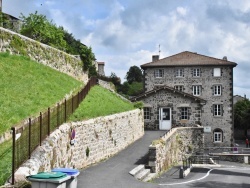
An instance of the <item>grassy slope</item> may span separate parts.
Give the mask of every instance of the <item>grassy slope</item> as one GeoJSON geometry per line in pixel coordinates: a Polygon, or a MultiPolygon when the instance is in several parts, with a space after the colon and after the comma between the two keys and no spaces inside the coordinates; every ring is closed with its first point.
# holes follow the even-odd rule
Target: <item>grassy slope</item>
{"type": "Polygon", "coordinates": [[[0,99],[0,134],[9,129],[12,125],[17,123],[29,116],[34,115],[46,109],[54,104],[60,100],[64,98],[65,94],[70,93],[71,90],[81,87],[81,82],[77,81],[65,74],[61,73],[41,64],[36,63],[32,61],[25,57],[19,56],[14,56],[4,53],[0,53],[0,88],[1,92],[0,99]]]}
{"type": "Polygon", "coordinates": [[[100,116],[103,116],[113,114],[130,110],[134,109],[134,108],[133,104],[122,99],[110,91],[99,86],[94,86],[84,100],[80,105],[79,107],[70,118],[71,121],[75,121],[84,119],[88,119],[100,116]]]}
{"type": "MultiPolygon", "coordinates": [[[[12,125],[17,123],[30,116],[35,115],[53,105],[57,102],[63,99],[65,95],[78,88],[83,84],[65,74],[61,73],[41,64],[32,61],[25,57],[19,56],[14,56],[0,52],[0,88],[1,92],[0,97],[0,134],[10,129],[12,125]]],[[[2,185],[10,174],[11,170],[12,143],[11,140],[0,145],[0,185],[2,185]]]]}

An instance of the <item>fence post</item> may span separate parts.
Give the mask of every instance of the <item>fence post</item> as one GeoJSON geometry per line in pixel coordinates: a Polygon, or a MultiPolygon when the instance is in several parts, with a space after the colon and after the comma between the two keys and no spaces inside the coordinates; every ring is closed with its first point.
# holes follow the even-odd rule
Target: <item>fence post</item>
{"type": "Polygon", "coordinates": [[[11,128],[12,132],[12,182],[11,182],[13,186],[15,182],[14,171],[15,173],[15,142],[16,132],[15,127],[13,127],[11,128]]]}
{"type": "Polygon", "coordinates": [[[66,123],[67,115],[66,106],[67,106],[66,102],[67,102],[65,98],[65,121],[66,123]]]}
{"type": "Polygon", "coordinates": [[[77,102],[77,107],[79,107],[79,103],[80,99],[79,100],[80,94],[78,91],[77,102]]]}
{"type": "Polygon", "coordinates": [[[40,111],[40,118],[39,116],[40,122],[40,145],[41,147],[42,137],[42,113],[40,111]]]}
{"type": "Polygon", "coordinates": [[[73,109],[74,103],[74,97],[72,95],[72,113],[73,115],[74,107],[73,109]]]}
{"type": "Polygon", "coordinates": [[[29,139],[28,137],[29,141],[29,158],[30,160],[31,152],[31,118],[29,118],[29,139]]]}
{"type": "Polygon", "coordinates": [[[50,134],[50,106],[48,109],[48,137],[50,134]]]}
{"type": "Polygon", "coordinates": [[[59,103],[57,103],[57,128],[59,125],[59,103]]]}

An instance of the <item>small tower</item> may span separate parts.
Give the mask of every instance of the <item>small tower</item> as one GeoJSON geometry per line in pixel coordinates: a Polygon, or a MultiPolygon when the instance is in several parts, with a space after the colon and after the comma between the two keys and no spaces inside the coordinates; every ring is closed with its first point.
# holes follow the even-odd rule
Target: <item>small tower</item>
{"type": "Polygon", "coordinates": [[[98,74],[101,75],[105,76],[104,68],[105,64],[105,62],[97,62],[98,66],[98,74]]]}

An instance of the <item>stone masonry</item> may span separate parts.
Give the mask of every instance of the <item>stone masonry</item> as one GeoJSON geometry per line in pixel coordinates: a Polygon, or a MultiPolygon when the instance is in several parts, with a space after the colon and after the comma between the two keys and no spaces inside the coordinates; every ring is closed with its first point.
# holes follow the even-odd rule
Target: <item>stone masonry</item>
{"type": "Polygon", "coordinates": [[[82,169],[90,165],[106,159],[114,155],[135,141],[143,136],[144,132],[143,111],[138,109],[121,113],[103,117],[99,117],[97,118],[79,122],[66,123],[61,126],[50,135],[32,154],[31,158],[20,167],[15,174],[15,181],[19,181],[26,176],[38,173],[44,171],[49,171],[54,168],[58,167],[62,167],[82,169]],[[75,138],[72,142],[71,137],[72,130],[75,130],[75,138]]]}
{"type": "Polygon", "coordinates": [[[153,57],[153,61],[142,65],[141,66],[144,72],[144,93],[134,99],[135,100],[142,100],[146,108],[150,110],[150,117],[145,122],[145,127],[152,129],[159,129],[159,109],[165,107],[170,108],[172,113],[171,120],[172,126],[187,126],[195,124],[198,124],[204,127],[205,131],[205,147],[212,146],[212,147],[231,146],[234,144],[233,133],[233,68],[238,64],[228,61],[226,57],[219,59],[186,51],[161,59],[153,57]],[[188,118],[183,118],[179,111],[184,108],[188,109],[188,118]],[[169,89],[160,90],[156,88],[164,88],[166,85],[169,89]],[[214,113],[219,111],[219,115],[214,113]]]}
{"type": "Polygon", "coordinates": [[[159,139],[153,141],[149,148],[149,160],[148,165],[151,170],[151,172],[158,173],[162,172],[168,169],[172,166],[180,162],[185,159],[193,152],[197,149],[204,147],[204,136],[202,127],[181,127],[177,128],[173,128],[159,139]]]}
{"type": "Polygon", "coordinates": [[[83,82],[87,83],[88,79],[88,75],[87,72],[83,72],[82,63],[79,59],[71,55],[57,49],[41,43],[24,36],[11,31],[0,27],[0,52],[8,52],[12,54],[23,55],[31,58],[31,59],[50,67],[61,72],[65,73],[74,78],[83,82]]]}

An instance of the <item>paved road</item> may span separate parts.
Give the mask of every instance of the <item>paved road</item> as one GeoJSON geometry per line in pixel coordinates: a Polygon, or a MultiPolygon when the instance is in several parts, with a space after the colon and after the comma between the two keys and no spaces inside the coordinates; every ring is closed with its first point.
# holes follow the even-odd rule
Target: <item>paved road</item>
{"type": "Polygon", "coordinates": [[[88,168],[82,171],[78,178],[78,188],[167,188],[189,188],[193,187],[206,188],[250,188],[250,183],[249,179],[250,175],[250,166],[238,163],[224,162],[220,162],[223,166],[220,168],[210,169],[212,168],[196,168],[184,179],[179,179],[179,174],[178,167],[174,167],[170,170],[163,174],[152,183],[146,183],[137,180],[128,173],[131,170],[139,164],[143,164],[145,156],[148,150],[148,147],[152,140],[159,138],[159,137],[165,133],[161,131],[146,131],[144,136],[133,144],[113,157],[94,166],[88,168]]]}
{"type": "Polygon", "coordinates": [[[137,180],[129,174],[129,171],[136,167],[136,165],[143,164],[144,160],[143,160],[148,151],[148,147],[152,141],[152,140],[157,139],[165,133],[165,131],[145,131],[145,135],[140,139],[130,146],[113,157],[109,159],[94,166],[88,168],[82,171],[78,178],[78,187],[81,188],[143,188],[150,188],[157,186],[153,184],[141,182],[137,180]]]}

